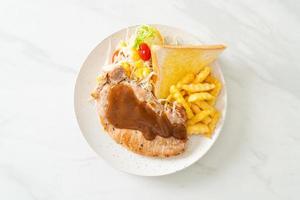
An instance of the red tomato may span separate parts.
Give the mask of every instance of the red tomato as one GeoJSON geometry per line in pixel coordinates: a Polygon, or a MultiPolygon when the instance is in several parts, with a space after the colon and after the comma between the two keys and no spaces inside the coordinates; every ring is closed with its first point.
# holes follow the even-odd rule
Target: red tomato
{"type": "Polygon", "coordinates": [[[151,57],[151,52],[149,46],[145,43],[141,43],[139,46],[138,53],[142,60],[146,61],[150,59],[151,57]]]}

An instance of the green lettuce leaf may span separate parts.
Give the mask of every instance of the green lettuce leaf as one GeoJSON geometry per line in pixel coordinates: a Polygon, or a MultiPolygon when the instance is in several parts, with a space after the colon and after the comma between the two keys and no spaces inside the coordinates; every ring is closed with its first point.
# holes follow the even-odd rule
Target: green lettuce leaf
{"type": "Polygon", "coordinates": [[[136,37],[133,43],[133,48],[137,49],[141,43],[149,41],[154,38],[157,33],[157,29],[148,25],[142,25],[138,27],[136,33],[136,37]]]}

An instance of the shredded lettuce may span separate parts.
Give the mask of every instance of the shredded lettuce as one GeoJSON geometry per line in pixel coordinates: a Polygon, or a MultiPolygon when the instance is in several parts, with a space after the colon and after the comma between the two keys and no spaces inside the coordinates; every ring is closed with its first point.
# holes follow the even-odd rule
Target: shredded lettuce
{"type": "Polygon", "coordinates": [[[133,43],[133,48],[137,49],[141,43],[146,41],[147,39],[149,42],[149,38],[150,40],[152,39],[156,36],[157,32],[157,29],[148,25],[142,25],[138,27],[136,31],[136,35],[135,39],[133,43]]]}

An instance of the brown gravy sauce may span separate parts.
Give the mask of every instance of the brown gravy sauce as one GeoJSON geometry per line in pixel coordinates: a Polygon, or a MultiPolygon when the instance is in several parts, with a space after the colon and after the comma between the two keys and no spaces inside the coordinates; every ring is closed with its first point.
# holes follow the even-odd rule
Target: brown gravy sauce
{"type": "Polygon", "coordinates": [[[186,139],[186,127],[182,124],[172,124],[167,117],[165,113],[163,113],[160,115],[156,113],[144,102],[139,101],[135,95],[133,90],[131,87],[124,84],[118,84],[112,87],[108,95],[108,107],[106,111],[106,115],[107,119],[114,127],[122,129],[129,129],[138,130],[142,132],[144,137],[148,140],[152,140],[158,135],[162,137],[167,138],[172,136],[178,139],[186,139]]]}

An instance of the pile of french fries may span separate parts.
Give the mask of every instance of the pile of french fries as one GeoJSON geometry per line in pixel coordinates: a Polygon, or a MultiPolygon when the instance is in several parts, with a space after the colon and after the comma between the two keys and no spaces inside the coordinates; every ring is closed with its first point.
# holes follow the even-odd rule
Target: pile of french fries
{"type": "Polygon", "coordinates": [[[210,138],[213,133],[217,123],[220,117],[220,112],[214,107],[217,97],[221,91],[222,85],[219,80],[212,76],[211,72],[211,68],[207,66],[202,69],[198,74],[188,74],[181,80],[177,84],[170,87],[170,94],[167,98],[168,102],[175,102],[183,106],[186,112],[188,120],[186,124],[187,130],[188,135],[196,135],[200,134],[210,138]]]}

